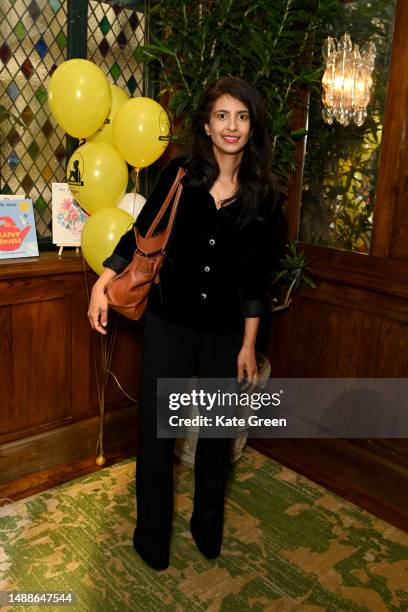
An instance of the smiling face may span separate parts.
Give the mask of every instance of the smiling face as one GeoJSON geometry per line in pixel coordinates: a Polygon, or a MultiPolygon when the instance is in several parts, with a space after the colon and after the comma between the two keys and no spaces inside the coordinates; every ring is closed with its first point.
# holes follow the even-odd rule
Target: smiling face
{"type": "Polygon", "coordinates": [[[249,109],[241,101],[226,94],[224,94],[217,99],[214,104],[211,113],[209,123],[205,124],[205,130],[207,135],[211,137],[216,157],[219,155],[236,155],[242,157],[244,148],[248,141],[250,136],[250,120],[249,109]]]}

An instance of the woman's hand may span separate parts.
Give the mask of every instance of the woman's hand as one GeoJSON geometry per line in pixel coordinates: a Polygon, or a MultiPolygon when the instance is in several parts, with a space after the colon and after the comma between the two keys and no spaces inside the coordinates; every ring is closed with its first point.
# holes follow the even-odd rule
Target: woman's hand
{"type": "Polygon", "coordinates": [[[255,354],[255,348],[251,346],[246,346],[244,345],[239,352],[237,361],[238,371],[237,379],[240,383],[244,378],[247,381],[241,390],[253,389],[256,385],[258,381],[258,373],[255,354]]]}
{"type": "Polygon", "coordinates": [[[258,382],[258,373],[255,354],[255,342],[260,321],[260,317],[245,317],[245,327],[243,341],[241,349],[238,355],[237,366],[238,364],[238,372],[237,379],[240,383],[246,375],[246,382],[242,389],[243,390],[253,390],[258,382]]]}
{"type": "Polygon", "coordinates": [[[107,267],[100,276],[92,288],[87,315],[89,319],[92,328],[105,336],[107,333],[106,329],[108,318],[108,302],[105,293],[106,287],[108,283],[117,273],[107,267]]]}
{"type": "Polygon", "coordinates": [[[90,299],[89,306],[87,314],[92,328],[105,336],[107,332],[106,328],[108,319],[108,302],[103,287],[96,282],[92,289],[90,299]]]}

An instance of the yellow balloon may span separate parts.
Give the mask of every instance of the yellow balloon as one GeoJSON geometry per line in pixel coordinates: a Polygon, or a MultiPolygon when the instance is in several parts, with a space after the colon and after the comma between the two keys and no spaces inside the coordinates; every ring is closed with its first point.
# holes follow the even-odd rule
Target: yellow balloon
{"type": "Polygon", "coordinates": [[[110,84],[111,96],[112,101],[110,113],[104,125],[96,132],[86,139],[89,142],[104,142],[113,145],[112,126],[113,120],[118,110],[125,102],[129,100],[129,95],[124,90],[117,86],[110,84]]]}
{"type": "Polygon", "coordinates": [[[133,217],[124,211],[115,207],[107,207],[99,209],[88,218],[83,227],[81,237],[81,246],[84,258],[88,264],[98,275],[102,273],[104,269],[102,262],[111,255],[116,245],[123,234],[132,227],[134,221],[133,217]]]}
{"type": "Polygon", "coordinates": [[[109,114],[111,106],[111,92],[108,81],[102,70],[92,62],[84,59],[72,59],[61,64],[52,75],[48,87],[48,101],[52,114],[59,125],[70,135],[77,138],[85,138],[93,134],[103,123],[109,114]]]}
{"type": "Polygon", "coordinates": [[[168,117],[165,111],[158,103],[151,99],[143,97],[138,97],[129,100],[118,109],[113,121],[113,138],[114,146],[125,160],[135,168],[143,168],[150,165],[162,155],[168,145],[170,133],[170,125],[168,117]]]}
{"type": "Polygon", "coordinates": [[[69,159],[67,170],[67,181],[74,197],[88,213],[92,213],[98,209],[109,206],[116,206],[125,192],[128,181],[128,170],[125,162],[111,145],[104,143],[86,143],[78,148],[69,159]]]}

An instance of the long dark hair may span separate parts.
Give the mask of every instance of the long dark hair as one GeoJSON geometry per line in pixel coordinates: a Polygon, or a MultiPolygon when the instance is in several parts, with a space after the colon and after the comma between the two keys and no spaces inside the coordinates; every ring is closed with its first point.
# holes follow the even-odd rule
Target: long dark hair
{"type": "Polygon", "coordinates": [[[209,123],[213,106],[217,99],[225,94],[229,95],[243,103],[249,109],[251,131],[249,140],[245,147],[238,173],[239,192],[233,197],[239,196],[242,203],[242,210],[238,222],[240,227],[244,226],[253,216],[262,217],[272,212],[276,198],[277,191],[276,184],[271,171],[271,148],[267,130],[266,114],[263,99],[256,89],[246,81],[238,77],[220,77],[212,84],[208,86],[204,93],[197,112],[192,120],[190,152],[185,164],[188,171],[190,185],[210,190],[219,175],[219,167],[214,155],[212,141],[205,131],[205,124],[209,123]],[[270,195],[270,201],[269,212],[263,206],[263,213],[258,205],[270,195]]]}

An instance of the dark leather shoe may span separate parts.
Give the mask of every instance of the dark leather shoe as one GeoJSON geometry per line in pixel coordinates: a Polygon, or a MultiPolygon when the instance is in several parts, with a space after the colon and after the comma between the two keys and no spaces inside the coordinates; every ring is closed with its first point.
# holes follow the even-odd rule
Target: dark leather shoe
{"type": "Polygon", "coordinates": [[[133,536],[133,546],[140,556],[144,562],[152,568],[159,571],[167,569],[169,565],[169,560],[155,560],[145,551],[141,545],[137,536],[137,530],[135,529],[133,536]]]}
{"type": "Polygon", "coordinates": [[[190,530],[194,540],[199,550],[205,557],[209,559],[213,559],[217,558],[220,554],[221,550],[221,543],[216,546],[210,546],[208,542],[206,543],[203,537],[199,535],[196,525],[192,517],[190,520],[190,530]]]}

